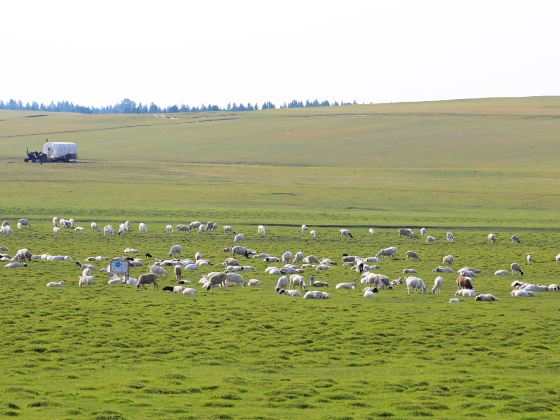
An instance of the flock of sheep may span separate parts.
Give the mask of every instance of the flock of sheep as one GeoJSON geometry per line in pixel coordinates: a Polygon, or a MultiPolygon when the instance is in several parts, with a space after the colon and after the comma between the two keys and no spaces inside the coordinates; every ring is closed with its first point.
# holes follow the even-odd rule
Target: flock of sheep
{"type": "MultiPolygon", "coordinates": [[[[139,289],[151,284],[158,289],[158,279],[173,273],[176,284],[163,287],[163,291],[193,295],[198,293],[196,288],[188,287],[193,282],[182,277],[187,272],[192,272],[207,266],[222,265],[220,271],[212,271],[201,276],[198,286],[205,290],[237,286],[260,286],[263,281],[253,278],[246,281],[241,272],[255,272],[254,268],[243,260],[257,259],[269,264],[282,262],[282,266],[270,265],[263,271],[268,275],[277,277],[275,291],[280,295],[310,299],[328,299],[332,294],[321,290],[329,287],[328,282],[315,280],[315,275],[304,276],[305,272],[329,270],[339,264],[360,274],[359,283],[363,285],[362,293],[365,298],[375,298],[382,290],[393,289],[402,284],[406,286],[408,292],[426,293],[428,289],[424,280],[415,276],[416,270],[412,268],[403,269],[403,276],[393,279],[379,272],[384,259],[398,257],[397,248],[393,246],[381,249],[373,256],[352,256],[343,254],[340,261],[303,254],[302,250],[294,253],[287,251],[278,257],[251,249],[239,244],[244,241],[244,233],[236,233],[230,225],[224,225],[223,231],[233,235],[235,246],[223,248],[230,256],[222,262],[214,264],[199,252],[195,253],[193,260],[182,258],[183,247],[178,244],[172,246],[168,253],[168,259],[155,259],[148,272],[134,278],[111,273],[111,265],[98,269],[109,277],[108,284],[130,284],[139,289]]],[[[456,262],[452,254],[442,257],[443,264],[433,269],[435,273],[456,273],[457,297],[473,298],[477,301],[499,301],[496,296],[489,294],[478,294],[474,289],[475,278],[481,271],[472,267],[463,267],[457,270],[449,267],[456,262]]],[[[21,249],[9,256],[7,247],[0,247],[0,261],[7,261],[6,268],[20,268],[27,267],[28,262],[35,260],[52,261],[73,261],[69,255],[34,254],[28,249],[21,249]]],[[[75,264],[81,271],[78,282],[79,287],[91,286],[95,281],[97,266],[91,262],[107,262],[109,257],[95,256],[75,264]]],[[[515,281],[511,284],[513,297],[535,297],[535,292],[560,290],[557,284],[541,285],[515,281]]],[[[189,224],[167,225],[165,229],[167,233],[196,230],[200,233],[216,231],[218,224],[212,221],[204,223],[196,221],[189,224]]],[[[78,232],[86,231],[85,227],[77,226],[74,220],[54,217],[52,221],[52,232],[55,236],[63,229],[72,229],[78,232]]],[[[103,235],[126,235],[132,224],[127,220],[115,230],[110,224],[103,227],[103,235]]],[[[129,255],[123,257],[131,267],[141,267],[146,265],[143,259],[129,256],[140,252],[133,248],[125,248],[122,253],[129,255]]],[[[431,289],[431,293],[440,293],[445,279],[438,274],[431,289]]],[[[334,289],[356,289],[358,281],[336,283],[334,289]]],[[[0,228],[0,234],[10,235],[14,233],[8,221],[2,221],[0,228]]],[[[402,228],[397,231],[399,237],[415,238],[413,229],[402,228]]],[[[426,244],[434,244],[437,239],[422,228],[419,233],[421,237],[426,237],[426,244]]],[[[521,265],[514,262],[510,266],[512,275],[524,275],[521,265]]],[[[405,260],[421,261],[420,255],[414,251],[406,251],[405,260]]],[[[17,229],[31,229],[31,224],[28,219],[18,219],[17,229]]],[[[302,224],[301,233],[316,239],[318,233],[302,224]]],[[[340,229],[340,236],[351,239],[354,235],[347,229],[340,229]]],[[[148,228],[145,223],[138,223],[138,230],[142,233],[148,233],[148,228]]],[[[64,281],[47,283],[47,287],[64,287],[64,281]]],[[[265,225],[258,225],[257,235],[266,235],[265,225]]],[[[490,233],[487,238],[490,243],[497,244],[496,234],[490,233]]],[[[494,272],[496,276],[507,276],[509,271],[501,269],[494,272]]],[[[446,240],[451,242],[455,241],[455,234],[447,231],[446,240]]],[[[510,239],[516,243],[521,243],[521,239],[514,234],[510,239]]],[[[97,223],[92,222],[89,227],[96,231],[100,229],[97,223]]],[[[534,258],[527,254],[526,264],[534,263],[534,258]]],[[[449,303],[460,303],[459,298],[450,298],[449,303]]],[[[371,227],[367,232],[373,236],[376,231],[371,227]]],[[[146,258],[153,258],[150,253],[145,253],[146,258]]],[[[560,263],[560,253],[555,260],[560,263]]]]}

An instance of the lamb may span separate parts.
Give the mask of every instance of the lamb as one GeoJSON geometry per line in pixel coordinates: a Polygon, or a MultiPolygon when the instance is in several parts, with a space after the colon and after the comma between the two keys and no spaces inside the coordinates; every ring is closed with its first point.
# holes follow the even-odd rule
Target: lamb
{"type": "Polygon", "coordinates": [[[477,293],[474,289],[459,289],[455,294],[456,296],[469,297],[474,297],[478,294],[477,293]]]}
{"type": "Polygon", "coordinates": [[[446,235],[447,240],[451,242],[454,242],[455,236],[452,232],[447,232],[446,235]]]}
{"type": "Polygon", "coordinates": [[[26,248],[22,248],[24,249],[19,249],[11,260],[12,261],[31,261],[32,259],[32,254],[30,250],[26,248]]]}
{"type": "Polygon", "coordinates": [[[548,290],[551,291],[556,291],[560,290],[560,287],[556,284],[551,284],[548,286],[548,290]]]}
{"type": "Polygon", "coordinates": [[[244,234],[242,233],[240,233],[234,236],[234,243],[240,243],[244,241],[244,234]]]}
{"type": "Polygon", "coordinates": [[[398,231],[399,237],[404,236],[410,239],[414,238],[414,234],[412,230],[408,228],[399,228],[398,231]]]}
{"type": "Polygon", "coordinates": [[[432,244],[436,242],[436,238],[434,236],[428,235],[426,239],[426,243],[431,245],[432,244]]]}
{"type": "Polygon", "coordinates": [[[22,229],[24,227],[31,228],[31,225],[29,220],[24,218],[20,219],[19,219],[17,223],[17,227],[18,229],[22,229]]]}
{"type": "Polygon", "coordinates": [[[340,232],[341,236],[346,237],[348,237],[353,238],[353,237],[351,233],[348,229],[340,229],[340,232]]]}
{"type": "Polygon", "coordinates": [[[387,248],[381,249],[376,255],[377,258],[384,257],[382,258],[389,257],[396,258],[397,256],[397,248],[395,247],[389,247],[387,248]]]}
{"type": "Polygon", "coordinates": [[[412,258],[418,261],[422,260],[421,259],[417,252],[411,251],[407,251],[406,254],[405,260],[408,260],[408,258],[412,258]]]}
{"type": "Polygon", "coordinates": [[[531,263],[535,262],[535,260],[533,256],[529,254],[528,253],[526,258],[527,264],[533,264],[531,263]]]}
{"type": "Polygon", "coordinates": [[[228,225],[224,225],[223,228],[224,233],[232,233],[236,234],[235,233],[232,227],[228,225]]]}
{"type": "Polygon", "coordinates": [[[403,270],[403,274],[412,274],[417,273],[417,270],[413,268],[406,268],[404,269],[403,270]]]}
{"type": "MultiPolygon", "coordinates": [[[[110,285],[123,284],[126,282],[125,278],[121,278],[117,275],[115,274],[108,280],[107,284],[110,285]]],[[[82,275],[84,275],[83,273],[82,275]]]]}
{"type": "Polygon", "coordinates": [[[330,294],[326,292],[314,290],[315,291],[307,291],[303,297],[303,299],[326,299],[330,298],[330,294]]]}
{"type": "Polygon", "coordinates": [[[145,289],[147,284],[153,283],[154,290],[158,288],[157,279],[157,274],[153,273],[145,273],[147,274],[142,274],[138,277],[136,285],[137,290],[141,287],[145,289]]]}
{"type": "Polygon", "coordinates": [[[488,241],[492,243],[492,244],[496,244],[497,241],[496,236],[494,233],[489,233],[487,237],[488,241]]]}
{"type": "Polygon", "coordinates": [[[140,252],[138,250],[133,248],[128,247],[123,250],[124,253],[136,253],[140,252]]]}
{"type": "Polygon", "coordinates": [[[309,279],[309,280],[311,287],[329,287],[328,282],[322,281],[315,281],[314,276],[310,276],[309,279]]]}
{"type": "Polygon", "coordinates": [[[64,281],[59,281],[61,282],[48,282],[46,286],[47,287],[63,287],[64,285],[64,281]]]}
{"type": "Polygon", "coordinates": [[[531,291],[523,289],[519,290],[512,290],[511,295],[511,296],[516,297],[535,297],[535,294],[531,291]]]}
{"type": "Polygon", "coordinates": [[[183,249],[181,245],[177,244],[174,244],[170,249],[168,256],[171,257],[175,255],[179,255],[181,254],[183,249]]]}
{"type": "Polygon", "coordinates": [[[368,234],[373,235],[375,234],[375,232],[374,228],[369,228],[368,230],[368,234]]]}
{"type": "Polygon", "coordinates": [[[444,265],[445,264],[450,265],[454,264],[455,260],[453,256],[451,255],[448,255],[444,256],[442,261],[444,265]]]}
{"type": "Polygon", "coordinates": [[[311,238],[316,239],[317,236],[317,232],[315,230],[311,230],[309,233],[311,237],[311,238]]]}
{"type": "Polygon", "coordinates": [[[92,285],[95,279],[95,276],[88,275],[83,276],[85,275],[79,277],[79,281],[78,285],[79,287],[92,285]]]}
{"type": "Polygon", "coordinates": [[[337,289],[349,289],[354,290],[356,286],[356,282],[352,282],[348,283],[339,283],[334,287],[337,289]]]}
{"type": "Polygon", "coordinates": [[[439,276],[437,276],[434,281],[434,285],[432,289],[432,294],[439,293],[441,290],[443,286],[444,281],[443,277],[439,276]]]}
{"type": "Polygon", "coordinates": [[[506,276],[510,273],[506,270],[502,269],[495,271],[494,275],[497,276],[506,276]]]}
{"type": "Polygon", "coordinates": [[[248,286],[252,287],[256,286],[260,286],[261,284],[260,280],[256,279],[250,279],[248,282],[248,286]]]}
{"type": "Polygon", "coordinates": [[[460,303],[460,300],[457,298],[451,298],[449,301],[449,303],[460,303]]]}
{"type": "Polygon", "coordinates": [[[143,233],[147,233],[148,231],[147,225],[144,223],[139,223],[139,232],[143,233]]]}
{"type": "Polygon", "coordinates": [[[308,226],[304,224],[304,225],[301,226],[301,233],[303,233],[307,231],[308,230],[308,226]]]}
{"type": "Polygon", "coordinates": [[[111,225],[106,225],[103,230],[104,237],[106,235],[113,235],[116,233],[111,225]]]}
{"type": "Polygon", "coordinates": [[[96,222],[92,222],[90,225],[91,229],[94,230],[99,230],[98,224],[96,222]]]}
{"type": "Polygon", "coordinates": [[[52,228],[53,236],[58,234],[60,232],[61,228],[59,226],[55,226],[52,228]]]}
{"type": "Polygon", "coordinates": [[[557,263],[560,263],[560,253],[556,255],[555,260],[557,263]]]}
{"type": "Polygon", "coordinates": [[[5,265],[5,268],[20,268],[27,267],[27,263],[14,262],[10,262],[5,265]]]}
{"type": "Polygon", "coordinates": [[[279,262],[282,260],[278,257],[272,257],[268,256],[270,257],[265,257],[263,260],[263,261],[268,262],[279,262]]]}
{"type": "Polygon", "coordinates": [[[182,293],[185,288],[186,287],[179,285],[175,285],[177,286],[165,286],[163,287],[163,291],[169,291],[173,293],[182,293]]]}
{"type": "Polygon", "coordinates": [[[167,233],[173,233],[174,229],[173,230],[173,226],[168,224],[165,228],[167,233]]]}
{"type": "Polygon", "coordinates": [[[300,297],[302,296],[300,291],[296,290],[288,290],[282,289],[278,289],[275,291],[279,294],[280,294],[293,297],[300,297]]]}
{"type": "Polygon", "coordinates": [[[420,293],[425,293],[427,289],[424,282],[421,278],[410,276],[406,278],[406,282],[408,294],[410,294],[410,290],[412,289],[416,289],[420,291],[420,293]]]}
{"type": "Polygon", "coordinates": [[[194,295],[198,293],[198,291],[196,289],[185,287],[182,292],[183,295],[194,295]]]}
{"type": "Polygon", "coordinates": [[[515,235],[512,235],[511,238],[512,242],[521,243],[521,241],[519,237],[515,235]]]}
{"type": "Polygon", "coordinates": [[[279,275],[284,274],[280,268],[276,267],[268,267],[265,269],[265,273],[272,275],[279,275]]]}
{"type": "Polygon", "coordinates": [[[306,285],[304,277],[298,274],[291,274],[289,278],[288,286],[300,286],[302,290],[307,290],[307,285],[306,285]]]}
{"type": "Polygon", "coordinates": [[[182,266],[179,264],[178,264],[174,266],[174,273],[177,281],[182,280],[182,266]]]}
{"type": "Polygon", "coordinates": [[[58,226],[59,224],[59,218],[55,216],[56,217],[53,217],[52,221],[52,225],[54,226],[58,226]]]}
{"type": "Polygon", "coordinates": [[[510,265],[512,274],[513,275],[517,273],[524,275],[524,274],[519,264],[514,262],[510,265]]]}
{"type": "Polygon", "coordinates": [[[78,226],[74,228],[74,231],[79,232],[80,232],[80,233],[85,231],[85,228],[80,226],[78,226]]]}
{"type": "Polygon", "coordinates": [[[377,296],[378,289],[377,288],[373,288],[369,287],[363,290],[363,294],[364,298],[373,298],[377,296]]]}
{"type": "Polygon", "coordinates": [[[265,235],[266,234],[266,230],[265,226],[261,225],[260,224],[257,228],[257,233],[261,235],[265,235]]]}
{"type": "Polygon", "coordinates": [[[475,301],[499,301],[499,298],[498,298],[491,294],[480,294],[475,297],[475,301]]]}

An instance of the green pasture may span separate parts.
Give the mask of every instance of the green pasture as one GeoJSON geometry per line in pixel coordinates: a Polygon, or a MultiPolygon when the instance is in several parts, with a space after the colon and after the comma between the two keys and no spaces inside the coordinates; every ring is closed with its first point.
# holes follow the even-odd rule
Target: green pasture
{"type": "MultiPolygon", "coordinates": [[[[474,282],[479,293],[493,293],[501,299],[498,303],[483,303],[464,298],[459,305],[448,304],[456,289],[453,274],[443,274],[445,282],[442,294],[407,294],[405,287],[380,292],[376,299],[364,299],[360,290],[333,290],[337,282],[359,280],[359,274],[340,264],[325,272],[306,271],[305,276],[330,282],[331,299],[316,302],[274,294],[277,277],[263,273],[267,263],[255,259],[245,261],[257,271],[244,273],[245,278],[259,278],[263,286],[204,291],[196,284],[201,274],[217,269],[214,265],[186,275],[200,292],[194,297],[163,292],[160,287],[174,283],[171,275],[161,279],[159,289],[136,290],[130,286],[108,286],[106,274],[97,272],[96,284],[89,288],[77,288],[79,270],[74,261],[97,255],[118,256],[128,246],[163,258],[172,244],[179,243],[184,247],[183,256],[192,258],[197,250],[217,265],[227,257],[222,248],[233,245],[232,234],[183,232],[165,233],[164,223],[149,223],[147,235],[134,230],[123,237],[106,238],[90,229],[82,233],[64,229],[55,237],[48,222],[37,222],[31,228],[0,239],[11,251],[28,245],[36,253],[72,255],[74,262],[33,262],[21,269],[0,268],[0,293],[3,307],[0,361],[0,415],[54,418],[161,418],[357,418],[434,416],[441,418],[487,417],[496,418],[558,418],[560,345],[556,337],[559,295],[554,292],[542,292],[532,299],[510,297],[512,277],[495,277],[492,273],[514,261],[522,263],[527,281],[546,284],[558,281],[559,266],[553,261],[558,249],[557,233],[497,230],[498,245],[488,244],[485,230],[455,230],[456,242],[446,242],[444,228],[427,231],[439,240],[428,246],[422,238],[399,238],[395,229],[382,229],[370,236],[365,228],[353,229],[354,240],[340,238],[337,228],[318,228],[316,241],[295,227],[269,226],[265,236],[256,235],[256,225],[233,225],[237,232],[245,232],[247,246],[278,256],[287,249],[339,260],[343,252],[368,256],[389,245],[398,246],[400,258],[381,262],[381,272],[393,278],[402,277],[402,269],[414,267],[430,288],[436,274],[431,271],[447,253],[456,256],[455,269],[469,264],[484,270],[474,282]],[[402,255],[411,248],[422,256],[421,262],[406,261],[402,255]],[[46,282],[65,280],[65,288],[47,289],[46,282]],[[523,263],[526,253],[533,254],[537,262],[530,266],[523,263]],[[509,238],[513,232],[521,235],[522,244],[513,244],[509,238]]],[[[134,268],[133,276],[149,269],[134,268]]],[[[77,221],[87,227],[91,219],[77,221]]]]}
{"type": "MultiPolygon", "coordinates": [[[[493,271],[522,263],[526,281],[543,284],[559,283],[560,265],[553,260],[560,251],[558,205],[560,201],[560,98],[506,98],[233,113],[155,115],[90,115],[0,112],[0,220],[10,219],[14,235],[0,235],[0,244],[12,253],[21,248],[73,257],[73,262],[31,262],[27,268],[9,269],[0,264],[1,331],[0,336],[0,416],[28,418],[349,418],[478,417],[532,419],[559,418],[560,346],[556,332],[560,294],[549,292],[527,299],[510,297],[512,277],[494,277],[493,271]],[[222,248],[233,246],[232,235],[223,233],[225,223],[246,234],[246,246],[278,256],[286,250],[335,259],[340,264],[323,273],[307,269],[304,275],[330,282],[331,299],[316,302],[274,294],[277,277],[264,274],[265,261],[247,260],[257,270],[243,276],[262,280],[262,287],[202,291],[197,283],[201,274],[216,270],[227,255],[222,248]],[[172,276],[161,279],[159,290],[106,285],[107,276],[99,272],[92,288],[77,288],[79,269],[74,263],[92,255],[117,256],[128,246],[164,259],[172,244],[183,244],[185,258],[199,250],[216,265],[186,275],[200,292],[191,297],[163,292],[160,287],[173,284],[172,276]],[[442,294],[408,295],[403,285],[367,301],[360,290],[334,290],[335,283],[359,280],[358,274],[341,265],[341,254],[370,256],[386,246],[398,246],[399,259],[382,261],[380,272],[397,279],[405,268],[416,268],[430,289],[444,254],[455,255],[455,269],[470,265],[483,270],[474,282],[478,292],[495,294],[501,301],[483,304],[466,298],[458,305],[448,304],[456,289],[453,274],[446,274],[442,294]],[[78,163],[37,165],[22,162],[26,149],[40,150],[45,139],[78,143],[78,163]],[[166,233],[163,227],[198,220],[219,222],[218,231],[210,233],[182,232],[166,233]],[[116,227],[127,219],[133,221],[133,230],[123,237],[106,238],[88,228],[91,221],[116,227]],[[437,242],[426,246],[424,238],[398,238],[396,227],[426,226],[437,242]],[[53,237],[51,217],[75,218],[83,233],[65,229],[53,237]],[[16,230],[15,224],[21,216],[31,219],[32,229],[16,230]],[[302,223],[317,231],[317,240],[299,232],[302,223]],[[421,262],[404,261],[406,250],[418,251],[421,262]],[[65,280],[65,288],[47,289],[46,282],[65,280]],[[341,239],[339,228],[350,228],[355,239],[341,239]],[[137,222],[147,222],[148,234],[138,233],[137,222]],[[256,235],[257,224],[268,226],[266,236],[256,235]],[[444,240],[448,229],[457,235],[454,244],[444,240]],[[496,232],[499,243],[490,245],[485,236],[496,232]],[[524,264],[528,252],[536,258],[535,265],[524,264]],[[512,233],[521,236],[522,244],[510,242],[512,233]]],[[[148,267],[133,269],[133,277],[147,271],[148,267]]]]}

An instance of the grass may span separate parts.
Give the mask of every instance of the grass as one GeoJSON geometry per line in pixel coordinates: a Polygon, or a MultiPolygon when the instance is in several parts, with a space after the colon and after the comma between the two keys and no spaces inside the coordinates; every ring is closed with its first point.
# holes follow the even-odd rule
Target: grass
{"type": "MultiPolygon", "coordinates": [[[[557,293],[540,293],[533,299],[511,298],[510,278],[497,278],[491,274],[532,253],[537,263],[524,267],[527,281],[544,284],[558,283],[557,178],[560,100],[554,97],[376,105],[231,114],[177,114],[173,119],[150,116],[94,116],[0,112],[0,166],[2,170],[0,218],[30,217],[33,227],[0,237],[0,244],[13,252],[20,248],[72,256],[74,261],[97,255],[116,256],[130,246],[163,258],[174,243],[182,243],[187,257],[199,251],[216,264],[226,259],[222,249],[233,244],[230,234],[165,233],[164,225],[211,219],[246,233],[247,246],[276,255],[288,250],[340,260],[341,253],[368,256],[387,246],[398,246],[400,259],[381,262],[381,272],[396,279],[406,267],[414,267],[430,286],[443,255],[454,254],[457,268],[468,265],[484,270],[474,283],[479,292],[499,295],[501,302],[448,304],[455,291],[453,275],[446,275],[442,295],[408,295],[402,286],[366,301],[359,291],[332,290],[331,300],[313,301],[279,296],[272,291],[278,278],[264,274],[265,262],[251,260],[257,271],[244,277],[261,279],[263,287],[252,289],[231,288],[188,296],[108,285],[103,274],[92,288],[77,288],[79,269],[73,262],[32,262],[27,269],[11,270],[0,266],[0,295],[2,302],[0,345],[0,416],[59,418],[337,418],[422,417],[559,418],[559,348],[553,329],[560,319],[557,293]],[[123,237],[107,238],[90,230],[80,233],[64,229],[53,237],[49,220],[54,216],[75,218],[85,228],[91,221],[116,226],[125,220],[148,222],[149,232],[143,236],[136,229],[123,237]],[[40,147],[45,139],[78,142],[80,161],[74,164],[24,164],[23,151],[40,147]],[[424,226],[439,239],[430,247],[421,239],[398,238],[394,227],[424,226]],[[305,223],[318,232],[317,240],[301,234],[297,226],[305,223]],[[407,262],[401,257],[409,249],[419,252],[422,262],[407,262]],[[339,227],[351,227],[354,240],[340,239],[339,227]],[[46,289],[47,281],[66,281],[63,289],[46,289]],[[499,237],[494,247],[485,240],[491,230],[499,237]],[[456,233],[456,243],[444,241],[447,229],[456,233]],[[257,236],[256,225],[267,225],[267,236],[257,236]],[[509,241],[513,233],[522,237],[521,245],[509,241]],[[377,235],[366,234],[369,226],[376,227],[377,235]]],[[[314,276],[331,284],[359,279],[357,273],[339,265],[314,276]]],[[[194,282],[214,266],[187,276],[194,282]]],[[[148,269],[139,267],[132,272],[135,277],[148,269]]],[[[160,286],[174,283],[167,277],[160,286]]]]}

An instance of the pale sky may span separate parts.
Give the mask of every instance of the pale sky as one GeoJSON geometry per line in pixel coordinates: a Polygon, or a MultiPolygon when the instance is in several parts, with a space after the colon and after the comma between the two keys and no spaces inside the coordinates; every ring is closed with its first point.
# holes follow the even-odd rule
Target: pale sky
{"type": "Polygon", "coordinates": [[[295,99],[343,100],[369,103],[507,96],[560,95],[560,0],[419,0],[261,1],[89,0],[18,0],[2,2],[0,10],[0,99],[45,102],[64,100],[87,106],[113,105],[126,97],[141,103],[154,102],[160,106],[240,103],[272,101],[277,105],[295,99]]]}

